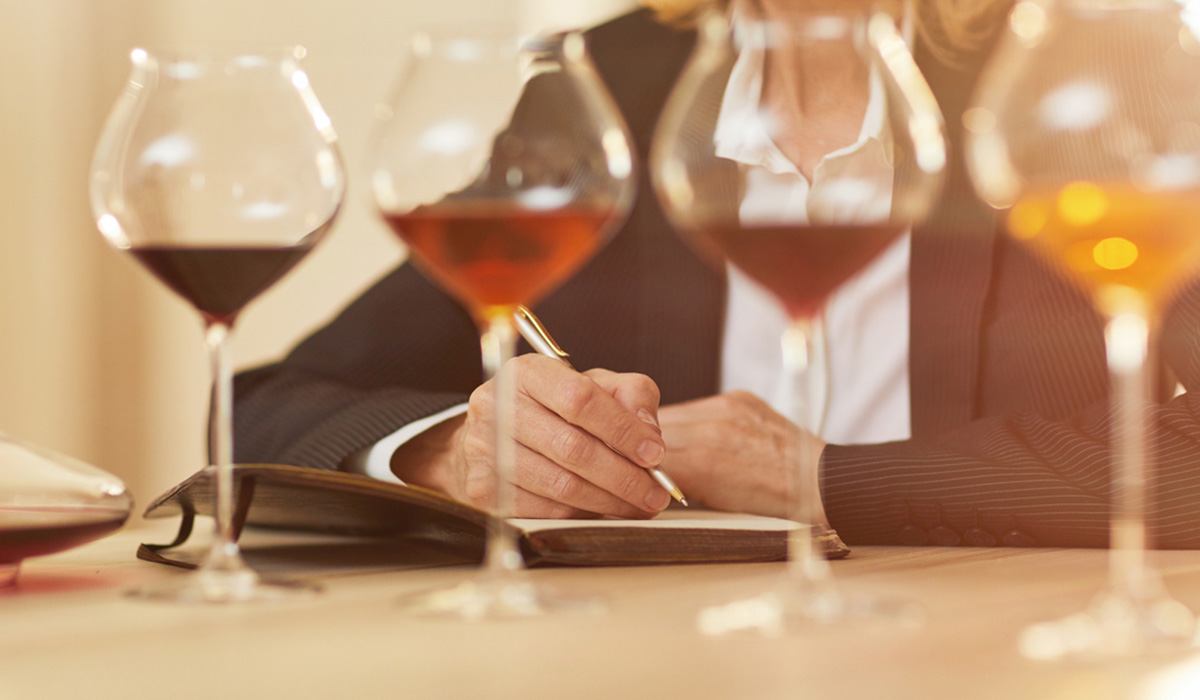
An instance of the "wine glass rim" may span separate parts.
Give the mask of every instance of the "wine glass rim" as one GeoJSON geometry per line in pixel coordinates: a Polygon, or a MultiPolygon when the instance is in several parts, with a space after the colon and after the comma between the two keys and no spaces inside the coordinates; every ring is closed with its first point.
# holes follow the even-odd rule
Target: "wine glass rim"
{"type": "Polygon", "coordinates": [[[476,44],[499,45],[507,48],[524,49],[543,47],[562,43],[574,36],[582,36],[582,31],[575,29],[540,32],[501,27],[486,23],[456,22],[449,21],[429,25],[410,33],[409,44],[419,48],[448,45],[476,44]]]}
{"type": "Polygon", "coordinates": [[[212,61],[221,62],[243,58],[257,57],[274,59],[287,58],[301,62],[308,54],[307,48],[299,44],[281,44],[246,42],[181,42],[158,44],[140,44],[131,49],[130,54],[131,60],[136,63],[152,58],[161,62],[179,62],[212,61]]]}
{"type": "Polygon", "coordinates": [[[822,11],[799,17],[769,18],[740,16],[730,19],[730,25],[742,40],[757,44],[774,45],[794,42],[836,41],[851,38],[865,30],[869,18],[835,11],[822,11]]]}

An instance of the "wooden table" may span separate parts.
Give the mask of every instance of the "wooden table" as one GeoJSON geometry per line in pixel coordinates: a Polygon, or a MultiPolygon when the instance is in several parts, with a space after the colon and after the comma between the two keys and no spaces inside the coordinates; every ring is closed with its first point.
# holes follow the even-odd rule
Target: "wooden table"
{"type": "MultiPolygon", "coordinates": [[[[133,528],[74,551],[27,562],[18,587],[0,595],[0,700],[232,698],[342,699],[407,698],[722,698],[1045,699],[1200,698],[1200,655],[1102,664],[1033,662],[1020,658],[1015,641],[1023,625],[1077,610],[1099,589],[1105,573],[1105,553],[1083,550],[858,547],[850,559],[833,564],[846,591],[915,600],[925,608],[928,622],[920,628],[819,626],[777,639],[748,634],[707,637],[697,632],[697,609],[764,586],[782,573],[782,564],[538,570],[531,575],[559,587],[606,594],[609,613],[481,624],[407,618],[393,605],[396,594],[455,582],[471,572],[459,567],[327,577],[324,594],[304,602],[235,607],[185,607],[129,600],[120,591],[139,582],[179,574],[170,568],[135,560],[136,542],[168,540],[170,524],[133,528]],[[1172,683],[1181,695],[1162,694],[1172,683]]],[[[1153,555],[1175,596],[1200,610],[1200,552],[1163,552],[1153,555]]]]}

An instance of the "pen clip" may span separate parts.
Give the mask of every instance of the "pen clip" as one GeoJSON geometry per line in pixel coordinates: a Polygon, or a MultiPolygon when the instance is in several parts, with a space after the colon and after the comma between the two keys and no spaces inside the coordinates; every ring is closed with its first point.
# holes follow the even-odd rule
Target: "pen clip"
{"type": "Polygon", "coordinates": [[[520,333],[535,350],[545,355],[559,358],[569,364],[569,354],[560,348],[536,316],[525,306],[519,305],[514,313],[514,317],[520,333]]]}

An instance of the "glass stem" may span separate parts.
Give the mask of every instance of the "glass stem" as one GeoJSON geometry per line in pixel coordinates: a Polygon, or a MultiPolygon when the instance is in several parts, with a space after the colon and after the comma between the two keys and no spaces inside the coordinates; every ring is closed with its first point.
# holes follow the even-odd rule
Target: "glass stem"
{"type": "Polygon", "coordinates": [[[231,325],[217,321],[208,321],[205,330],[205,340],[208,353],[212,386],[209,423],[209,459],[215,474],[215,541],[204,566],[211,570],[238,570],[244,568],[236,541],[233,526],[235,488],[233,470],[232,429],[232,378],[231,325]]]}
{"type": "Polygon", "coordinates": [[[1110,586],[1115,591],[1137,596],[1144,583],[1146,538],[1145,518],[1147,485],[1147,404],[1149,400],[1148,361],[1151,339],[1151,325],[1145,313],[1125,312],[1111,315],[1106,323],[1105,337],[1114,412],[1112,429],[1113,451],[1113,479],[1114,487],[1110,531],[1110,586]]]}
{"type": "Polygon", "coordinates": [[[517,337],[512,313],[494,313],[486,322],[480,335],[482,357],[486,378],[494,381],[496,394],[494,409],[495,501],[488,523],[488,534],[485,557],[485,568],[488,576],[494,578],[503,577],[523,569],[524,564],[514,530],[506,526],[506,519],[513,513],[514,497],[513,474],[515,470],[515,445],[512,439],[512,425],[515,406],[515,383],[511,373],[500,371],[516,353],[517,337]]]}
{"type": "Polygon", "coordinates": [[[809,380],[808,371],[812,354],[812,335],[811,322],[805,318],[790,321],[782,339],[783,363],[788,401],[789,418],[799,427],[799,437],[794,446],[795,453],[784,455],[789,462],[788,497],[791,519],[801,523],[801,527],[792,531],[788,543],[788,572],[794,581],[810,589],[815,584],[832,585],[829,566],[823,554],[816,545],[817,523],[821,516],[818,470],[819,464],[811,458],[813,437],[808,428],[810,411],[814,410],[814,384],[809,380]]]}

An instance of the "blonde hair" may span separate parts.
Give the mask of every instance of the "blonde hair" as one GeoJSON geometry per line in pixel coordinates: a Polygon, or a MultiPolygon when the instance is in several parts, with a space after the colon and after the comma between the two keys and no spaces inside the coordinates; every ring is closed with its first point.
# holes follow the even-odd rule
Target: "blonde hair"
{"type": "MultiPolygon", "coordinates": [[[[950,64],[960,63],[963,57],[980,48],[994,32],[999,22],[1008,12],[1014,0],[914,0],[917,31],[938,58],[950,64]]],[[[730,0],[641,0],[642,4],[653,10],[660,21],[678,26],[687,26],[694,22],[706,8],[726,6],[730,0]]]]}

